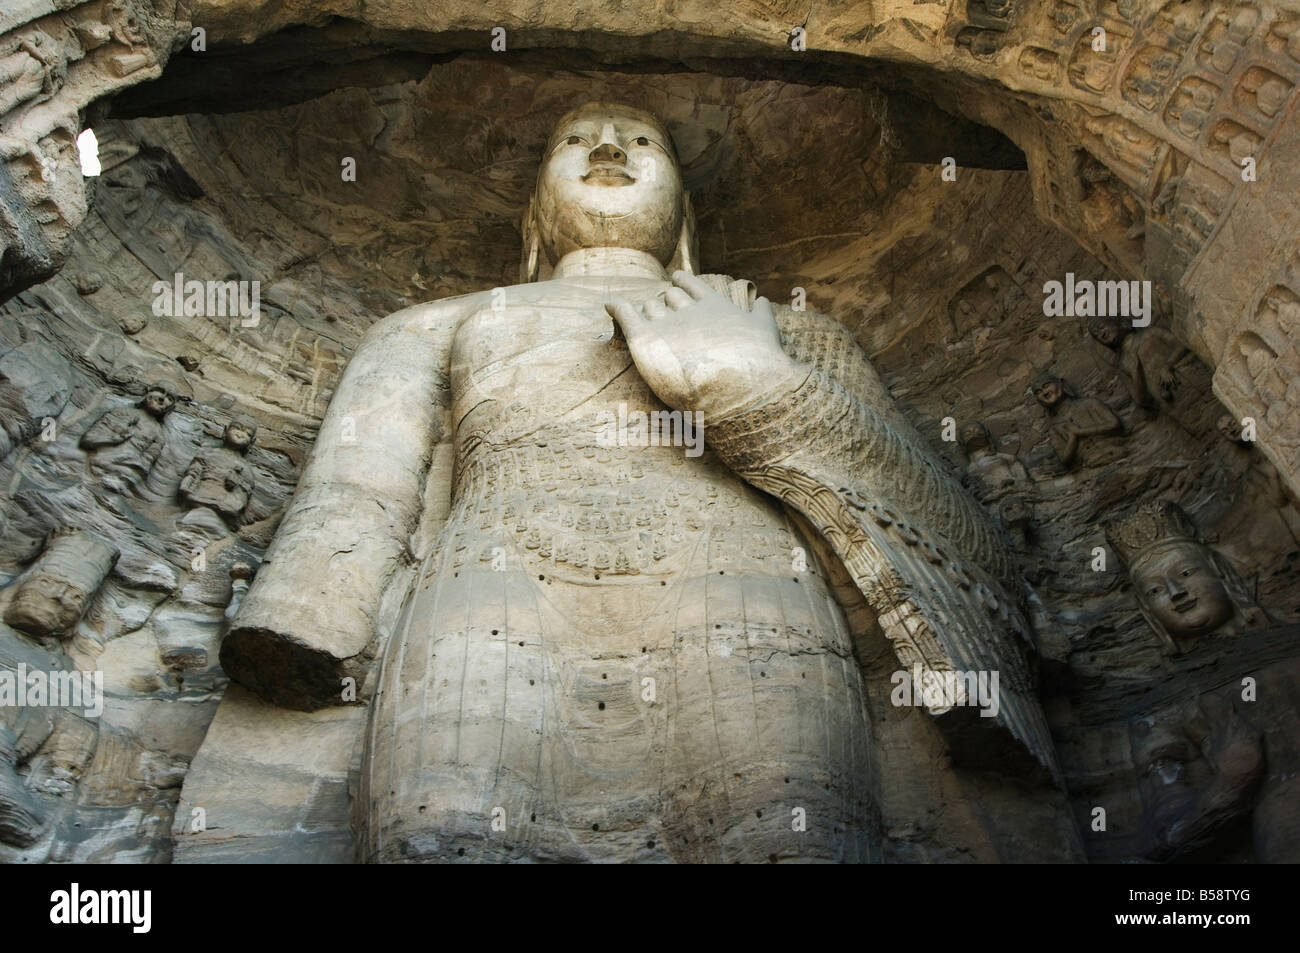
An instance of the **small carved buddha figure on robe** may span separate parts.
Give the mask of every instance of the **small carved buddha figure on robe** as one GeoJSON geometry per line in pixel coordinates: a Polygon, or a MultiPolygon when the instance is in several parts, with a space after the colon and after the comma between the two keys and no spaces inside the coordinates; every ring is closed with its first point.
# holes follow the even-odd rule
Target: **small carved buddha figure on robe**
{"type": "MultiPolygon", "coordinates": [[[[413,307],[379,321],[358,347],[336,392],[294,499],[222,645],[223,668],[248,688],[283,705],[309,709],[340,702],[341,679],[364,680],[371,657],[382,655],[362,772],[360,854],[368,861],[603,860],[867,860],[883,856],[874,736],[847,616],[823,570],[832,565],[869,606],[900,665],[923,673],[999,670],[1001,705],[995,717],[974,717],[958,748],[969,757],[976,738],[1008,742],[997,761],[1059,777],[1022,651],[1027,627],[1009,595],[1011,560],[996,531],[902,416],[851,335],[829,316],[771,304],[747,281],[697,273],[693,215],[670,136],[658,119],[636,108],[592,103],[562,117],[549,140],[525,218],[520,284],[413,307]],[[792,813],[820,819],[790,839],[792,813]]],[[[942,731],[964,714],[939,703],[929,711],[942,731]]]]}

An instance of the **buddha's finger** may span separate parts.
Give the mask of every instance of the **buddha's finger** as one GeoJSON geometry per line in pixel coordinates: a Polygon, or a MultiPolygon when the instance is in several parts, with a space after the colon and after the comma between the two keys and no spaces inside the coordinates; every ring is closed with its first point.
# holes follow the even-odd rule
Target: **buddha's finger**
{"type": "Polygon", "coordinates": [[[696,276],[682,270],[678,270],[672,275],[673,284],[687,293],[696,300],[702,300],[709,296],[718,294],[708,283],[696,276]]]}
{"type": "Polygon", "coordinates": [[[616,298],[605,304],[607,312],[617,323],[628,343],[641,336],[646,332],[647,319],[629,302],[620,298],[616,298]]]}
{"type": "Polygon", "coordinates": [[[695,299],[678,287],[672,287],[666,292],[665,297],[667,305],[674,310],[680,310],[693,304],[695,299]]]}
{"type": "Polygon", "coordinates": [[[644,303],[643,310],[647,318],[651,320],[658,320],[667,316],[667,309],[663,301],[656,298],[651,298],[644,303]]]}

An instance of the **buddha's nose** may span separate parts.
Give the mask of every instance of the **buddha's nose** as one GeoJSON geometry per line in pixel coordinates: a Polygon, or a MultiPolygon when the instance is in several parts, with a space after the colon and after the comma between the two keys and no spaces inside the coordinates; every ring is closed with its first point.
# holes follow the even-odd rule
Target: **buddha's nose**
{"type": "Polygon", "coordinates": [[[1167,592],[1171,601],[1176,603],[1187,597],[1187,590],[1179,581],[1176,577],[1166,577],[1165,582],[1167,592]]]}
{"type": "Polygon", "coordinates": [[[626,153],[613,143],[603,142],[589,153],[589,161],[594,164],[598,163],[626,165],[626,153]]]}

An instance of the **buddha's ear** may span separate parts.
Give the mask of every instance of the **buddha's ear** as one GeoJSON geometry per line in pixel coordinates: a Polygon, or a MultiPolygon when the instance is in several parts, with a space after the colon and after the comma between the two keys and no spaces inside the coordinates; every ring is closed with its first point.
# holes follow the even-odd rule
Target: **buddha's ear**
{"type": "Polygon", "coordinates": [[[530,196],[522,222],[523,243],[520,270],[520,283],[531,283],[539,279],[541,251],[540,230],[536,220],[535,210],[536,206],[536,193],[530,196]]]}
{"type": "Polygon", "coordinates": [[[669,274],[679,269],[692,274],[699,274],[699,268],[695,218],[689,193],[683,190],[682,196],[682,226],[676,250],[668,268],[669,274]]]}

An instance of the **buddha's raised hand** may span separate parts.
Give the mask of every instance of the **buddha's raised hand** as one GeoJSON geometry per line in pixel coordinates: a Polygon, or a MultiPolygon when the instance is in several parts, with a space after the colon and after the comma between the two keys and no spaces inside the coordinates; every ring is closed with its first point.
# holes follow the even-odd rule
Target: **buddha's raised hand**
{"type": "Polygon", "coordinates": [[[605,306],[621,328],[639,372],[660,399],[675,410],[704,412],[705,418],[719,419],[766,396],[795,390],[809,372],[785,354],[770,301],[760,296],[749,309],[739,306],[698,277],[680,270],[673,274],[673,288],[639,307],[616,297],[605,306]]]}

